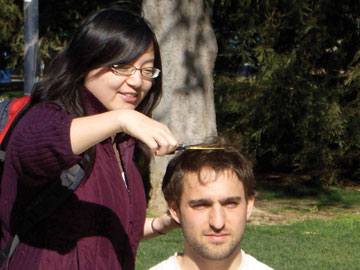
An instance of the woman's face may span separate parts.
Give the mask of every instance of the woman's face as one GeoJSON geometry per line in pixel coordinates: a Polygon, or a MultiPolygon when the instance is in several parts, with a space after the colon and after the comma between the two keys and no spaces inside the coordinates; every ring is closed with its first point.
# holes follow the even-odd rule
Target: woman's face
{"type": "MultiPolygon", "coordinates": [[[[90,71],[85,78],[84,86],[109,110],[124,109],[135,109],[141,102],[149,91],[153,84],[153,80],[142,76],[141,71],[137,70],[133,75],[123,75],[115,74],[109,67],[101,67],[90,71]]],[[[154,63],[154,50],[153,45],[150,45],[148,49],[140,56],[135,60],[129,64],[137,68],[153,67],[154,63]]]]}

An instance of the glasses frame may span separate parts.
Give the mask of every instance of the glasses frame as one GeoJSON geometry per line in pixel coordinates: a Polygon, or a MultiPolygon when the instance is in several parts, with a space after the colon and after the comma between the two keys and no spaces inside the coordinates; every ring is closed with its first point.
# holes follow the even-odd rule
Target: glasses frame
{"type": "Polygon", "coordinates": [[[160,76],[161,71],[160,69],[153,67],[136,68],[136,67],[130,64],[114,64],[109,68],[111,68],[113,72],[117,75],[128,76],[130,76],[136,73],[137,70],[140,70],[142,76],[149,79],[155,79],[160,76]],[[119,72],[116,68],[119,66],[128,66],[132,67],[132,70],[130,74],[119,72]],[[149,69],[150,68],[156,71],[155,76],[150,77],[143,74],[143,70],[149,69]]]}

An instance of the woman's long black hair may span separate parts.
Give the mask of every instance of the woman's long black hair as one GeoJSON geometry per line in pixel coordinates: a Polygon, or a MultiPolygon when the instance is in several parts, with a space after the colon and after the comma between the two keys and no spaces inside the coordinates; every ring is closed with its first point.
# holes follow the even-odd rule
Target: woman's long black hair
{"type": "MultiPolygon", "coordinates": [[[[161,58],[158,43],[155,35],[149,24],[140,13],[136,13],[117,7],[111,7],[99,10],[89,15],[81,24],[76,31],[68,44],[50,63],[46,68],[43,78],[35,87],[31,102],[31,106],[41,102],[53,102],[59,104],[70,114],[79,117],[87,115],[86,109],[83,105],[81,97],[81,90],[85,78],[89,71],[101,67],[109,67],[113,64],[124,63],[129,63],[133,61],[143,54],[151,44],[153,44],[155,57],[154,67],[161,69],[161,58]]],[[[154,82],[152,87],[141,103],[137,106],[136,110],[149,116],[160,100],[162,92],[161,74],[154,82]]],[[[85,152],[90,155],[90,161],[86,169],[89,174],[95,158],[95,147],[85,152]]],[[[139,144],[142,150],[140,152],[148,157],[149,155],[147,148],[143,145],[139,144]]],[[[125,140],[128,136],[125,134],[118,134],[117,141],[125,140]]]]}

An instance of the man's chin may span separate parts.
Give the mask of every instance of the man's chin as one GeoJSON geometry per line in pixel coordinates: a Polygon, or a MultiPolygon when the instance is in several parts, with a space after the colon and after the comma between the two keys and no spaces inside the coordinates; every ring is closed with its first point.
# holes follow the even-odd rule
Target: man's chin
{"type": "Polygon", "coordinates": [[[218,242],[211,245],[207,248],[200,251],[202,257],[208,260],[215,261],[220,261],[225,260],[232,256],[236,250],[236,248],[233,248],[229,247],[229,243],[222,242],[218,242]]]}

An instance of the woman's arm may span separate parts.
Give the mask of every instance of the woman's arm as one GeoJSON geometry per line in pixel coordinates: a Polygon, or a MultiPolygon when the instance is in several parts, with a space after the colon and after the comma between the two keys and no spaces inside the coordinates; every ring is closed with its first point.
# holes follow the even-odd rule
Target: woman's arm
{"type": "Polygon", "coordinates": [[[133,137],[145,143],[156,155],[160,156],[175,151],[178,144],[174,136],[167,126],[157,121],[150,118],[145,115],[134,110],[114,110],[107,112],[91,116],[82,117],[73,119],[70,130],[70,134],[71,146],[74,154],[80,154],[82,153],[94,145],[120,132],[124,132],[133,137]]]}
{"type": "Polygon", "coordinates": [[[141,241],[147,240],[155,237],[161,235],[165,234],[174,230],[175,229],[179,228],[179,225],[173,220],[168,212],[167,212],[158,217],[152,218],[146,218],[144,226],[144,232],[141,241]]]}

